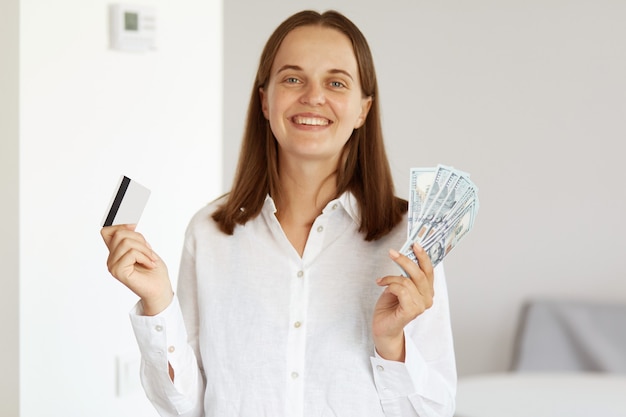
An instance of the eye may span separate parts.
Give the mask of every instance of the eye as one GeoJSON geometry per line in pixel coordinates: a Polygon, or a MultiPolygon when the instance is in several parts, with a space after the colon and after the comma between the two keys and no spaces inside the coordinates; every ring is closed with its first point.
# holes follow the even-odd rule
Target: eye
{"type": "Polygon", "coordinates": [[[331,87],[338,88],[345,88],[346,86],[343,82],[339,81],[331,81],[330,83],[331,87]]]}
{"type": "Polygon", "coordinates": [[[300,82],[300,80],[298,78],[294,77],[287,77],[285,80],[286,83],[289,84],[296,84],[300,82]]]}

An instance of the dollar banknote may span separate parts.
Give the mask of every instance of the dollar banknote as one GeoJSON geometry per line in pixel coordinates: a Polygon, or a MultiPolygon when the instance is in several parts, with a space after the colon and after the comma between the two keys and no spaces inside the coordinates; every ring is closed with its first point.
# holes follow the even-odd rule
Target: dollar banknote
{"type": "Polygon", "coordinates": [[[411,168],[410,173],[410,180],[407,239],[400,252],[416,262],[418,262],[412,250],[413,244],[417,242],[428,254],[434,267],[440,263],[443,259],[473,227],[479,207],[478,188],[470,179],[469,174],[446,165],[438,165],[437,167],[421,168],[411,168]]]}

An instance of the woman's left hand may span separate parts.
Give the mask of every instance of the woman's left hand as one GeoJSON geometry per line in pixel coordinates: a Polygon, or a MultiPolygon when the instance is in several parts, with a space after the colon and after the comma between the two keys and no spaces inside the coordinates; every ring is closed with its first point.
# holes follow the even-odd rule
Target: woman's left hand
{"type": "Polygon", "coordinates": [[[387,276],[377,279],[377,285],[387,287],[377,301],[374,312],[372,328],[376,350],[380,356],[387,360],[404,361],[405,354],[404,327],[410,322],[432,306],[434,294],[434,274],[432,264],[428,255],[419,245],[414,244],[413,251],[418,261],[418,265],[407,257],[392,249],[389,253],[390,258],[395,262],[408,274],[409,278],[402,276],[387,276]]]}

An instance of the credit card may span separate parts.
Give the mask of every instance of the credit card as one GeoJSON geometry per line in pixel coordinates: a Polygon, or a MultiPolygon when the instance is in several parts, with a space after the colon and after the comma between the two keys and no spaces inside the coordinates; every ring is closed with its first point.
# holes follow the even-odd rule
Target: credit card
{"type": "Polygon", "coordinates": [[[137,224],[139,221],[150,195],[150,190],[144,186],[126,176],[122,176],[119,181],[111,200],[102,223],[103,227],[122,224],[137,224]]]}

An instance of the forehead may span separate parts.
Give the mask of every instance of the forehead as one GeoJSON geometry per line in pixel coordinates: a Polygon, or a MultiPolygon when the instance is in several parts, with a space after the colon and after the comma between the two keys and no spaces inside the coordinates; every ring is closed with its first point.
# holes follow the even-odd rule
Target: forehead
{"type": "Polygon", "coordinates": [[[327,66],[334,69],[342,69],[356,75],[358,71],[358,66],[351,41],[345,34],[335,29],[317,25],[315,26],[304,26],[294,29],[286,35],[278,50],[273,63],[273,72],[284,65],[296,65],[306,69],[312,66],[327,66]]]}

